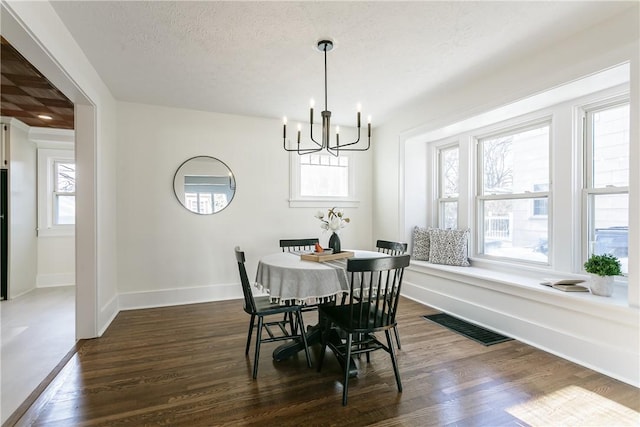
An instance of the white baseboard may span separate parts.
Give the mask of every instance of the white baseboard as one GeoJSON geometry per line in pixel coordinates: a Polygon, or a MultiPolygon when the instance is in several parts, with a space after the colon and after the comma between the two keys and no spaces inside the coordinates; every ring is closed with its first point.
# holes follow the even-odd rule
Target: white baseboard
{"type": "Polygon", "coordinates": [[[526,297],[495,292],[490,289],[479,289],[472,284],[413,274],[410,281],[406,277],[403,286],[403,295],[418,302],[511,337],[545,351],[576,363],[637,387],[640,387],[640,375],[638,361],[640,357],[637,343],[638,325],[606,319],[584,313],[567,306],[559,308],[544,302],[532,300],[526,297]]]}
{"type": "Polygon", "coordinates": [[[98,320],[98,336],[101,337],[108,327],[115,318],[119,312],[118,305],[118,295],[116,295],[100,309],[98,320]]]}
{"type": "Polygon", "coordinates": [[[49,287],[66,286],[75,285],[75,273],[56,273],[52,274],[41,274],[37,275],[36,280],[36,287],[41,288],[49,287]]]}
{"type": "Polygon", "coordinates": [[[139,292],[121,293],[118,297],[118,303],[119,310],[127,310],[158,307],[217,301],[243,298],[240,283],[234,283],[232,284],[221,284],[205,286],[169,289],[139,292]]]}

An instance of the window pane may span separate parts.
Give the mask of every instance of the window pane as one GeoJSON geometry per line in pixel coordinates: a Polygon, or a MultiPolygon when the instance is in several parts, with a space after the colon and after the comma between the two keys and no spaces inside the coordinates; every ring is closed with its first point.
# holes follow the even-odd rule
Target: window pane
{"type": "Polygon", "coordinates": [[[440,228],[449,229],[458,229],[458,221],[457,217],[458,203],[456,202],[443,202],[441,206],[442,206],[441,217],[441,221],[440,228]]]}
{"type": "Polygon", "coordinates": [[[349,197],[349,160],[347,156],[337,158],[330,155],[306,155],[301,157],[300,162],[300,194],[303,196],[321,196],[349,197]],[[312,157],[311,161],[308,157],[312,157]]]}
{"type": "Polygon", "coordinates": [[[459,155],[459,151],[458,147],[441,150],[440,164],[441,178],[441,197],[452,198],[458,197],[459,155]]]}
{"type": "Polygon", "coordinates": [[[623,105],[592,113],[593,161],[593,187],[600,188],[611,185],[616,186],[628,186],[629,168],[629,104],[623,105]]]}
{"type": "Polygon", "coordinates": [[[516,199],[514,200],[500,200],[484,201],[481,205],[483,228],[483,242],[482,253],[489,255],[544,263],[548,262],[547,244],[548,240],[548,222],[530,218],[530,199],[516,199]]]}
{"type": "Polygon", "coordinates": [[[210,214],[214,212],[213,207],[213,193],[199,192],[185,192],[185,205],[190,211],[202,214],[210,214]]]}
{"type": "MultiPolygon", "coordinates": [[[[548,216],[548,202],[547,198],[543,198],[539,199],[533,199],[533,211],[532,216],[548,216]]],[[[533,187],[534,192],[544,191],[548,191],[548,184],[534,184],[534,189],[533,187]]]]}
{"type": "Polygon", "coordinates": [[[70,193],[75,193],[75,163],[55,162],[55,191],[59,192],[70,193]]]}
{"type": "Polygon", "coordinates": [[[75,196],[56,195],[55,201],[54,212],[54,225],[64,225],[75,224],[75,196]]]}
{"type": "Polygon", "coordinates": [[[481,140],[483,161],[483,194],[500,194],[523,193],[532,189],[534,184],[549,184],[549,124],[544,126],[481,140]]]}
{"type": "Polygon", "coordinates": [[[600,254],[609,253],[619,258],[622,265],[622,269],[625,274],[628,272],[628,194],[612,194],[610,195],[591,195],[591,201],[593,210],[593,230],[589,233],[592,237],[590,255],[593,253],[600,254]]]}

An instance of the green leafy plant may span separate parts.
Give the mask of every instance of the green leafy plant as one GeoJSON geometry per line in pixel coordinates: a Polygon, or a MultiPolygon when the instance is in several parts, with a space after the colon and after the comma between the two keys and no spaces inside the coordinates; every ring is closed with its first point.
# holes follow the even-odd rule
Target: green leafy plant
{"type": "Polygon", "coordinates": [[[621,274],[621,264],[617,257],[610,254],[595,255],[594,253],[585,263],[584,266],[586,272],[602,276],[613,276],[621,274]]]}

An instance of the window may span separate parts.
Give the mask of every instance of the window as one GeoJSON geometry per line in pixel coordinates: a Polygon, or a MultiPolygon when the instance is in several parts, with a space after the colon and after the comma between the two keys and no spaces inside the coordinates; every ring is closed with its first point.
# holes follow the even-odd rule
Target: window
{"type": "Polygon", "coordinates": [[[535,218],[535,212],[546,215],[549,193],[549,172],[550,122],[543,122],[504,131],[478,139],[478,190],[477,205],[479,222],[478,227],[478,253],[494,257],[514,259],[520,261],[542,263],[548,263],[548,255],[546,247],[549,237],[549,222],[535,218]]]}
{"type": "Polygon", "coordinates": [[[591,254],[611,253],[621,260],[623,274],[628,273],[629,181],[629,150],[630,112],[629,105],[627,101],[585,108],[584,122],[585,126],[585,163],[584,208],[586,215],[586,243],[584,252],[586,260],[591,254]]]}
{"type": "Polygon", "coordinates": [[[298,155],[294,153],[291,157],[291,198],[290,205],[295,206],[317,206],[322,205],[326,202],[331,202],[334,206],[347,207],[355,206],[354,189],[354,156],[347,154],[342,154],[337,157],[330,154],[315,154],[298,155]]]}
{"type": "Polygon", "coordinates": [[[53,194],[52,198],[53,202],[52,206],[53,214],[52,212],[53,225],[64,225],[75,224],[75,163],[68,161],[59,161],[57,160],[53,162],[53,194]]]}
{"type": "Polygon", "coordinates": [[[440,228],[449,229],[454,229],[458,228],[458,198],[459,192],[458,188],[459,182],[459,146],[449,146],[438,150],[438,222],[440,228]]]}
{"type": "MultiPolygon", "coordinates": [[[[630,190],[633,161],[633,127],[628,64],[622,64],[463,120],[419,134],[414,130],[401,137],[403,152],[401,167],[404,184],[401,203],[404,208],[403,226],[421,225],[442,227],[449,216],[441,204],[446,201],[445,150],[458,146],[458,171],[457,218],[458,226],[471,228],[470,255],[473,265],[498,271],[511,271],[515,268],[536,274],[547,270],[549,277],[584,273],[583,264],[592,253],[613,253],[620,259],[623,272],[628,273],[628,258],[636,256],[629,231],[632,226],[630,212],[639,195],[630,190]]],[[[625,284],[626,279],[618,277],[615,282],[625,284]]]]}
{"type": "Polygon", "coordinates": [[[349,158],[345,156],[337,157],[327,154],[323,155],[319,154],[308,154],[300,157],[300,194],[303,196],[318,197],[347,197],[349,194],[349,158]]]}
{"type": "Polygon", "coordinates": [[[76,168],[73,150],[40,148],[38,152],[38,236],[54,236],[73,235],[75,230],[76,190],[76,168]]]}
{"type": "Polygon", "coordinates": [[[188,210],[201,214],[209,214],[218,212],[225,208],[233,197],[234,188],[231,176],[193,175],[185,175],[184,179],[185,205],[188,210]]]}

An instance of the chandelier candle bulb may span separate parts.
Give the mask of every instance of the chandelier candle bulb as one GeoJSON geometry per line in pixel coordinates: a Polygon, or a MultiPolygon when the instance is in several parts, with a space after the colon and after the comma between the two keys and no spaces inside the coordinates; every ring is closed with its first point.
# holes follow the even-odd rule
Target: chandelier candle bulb
{"type": "Polygon", "coordinates": [[[313,125],[313,113],[314,105],[315,103],[313,99],[311,99],[310,102],[310,124],[313,125]]]}

